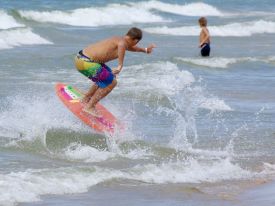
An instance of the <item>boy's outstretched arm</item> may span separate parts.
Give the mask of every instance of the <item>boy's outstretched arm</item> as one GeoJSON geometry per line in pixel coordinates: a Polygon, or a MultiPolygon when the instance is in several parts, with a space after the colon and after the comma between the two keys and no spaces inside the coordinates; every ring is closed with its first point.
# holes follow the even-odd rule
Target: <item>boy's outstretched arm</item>
{"type": "Polygon", "coordinates": [[[149,46],[145,48],[141,48],[137,46],[134,46],[127,49],[128,51],[137,52],[151,53],[154,47],[155,49],[156,45],[154,44],[150,44],[149,46]]]}

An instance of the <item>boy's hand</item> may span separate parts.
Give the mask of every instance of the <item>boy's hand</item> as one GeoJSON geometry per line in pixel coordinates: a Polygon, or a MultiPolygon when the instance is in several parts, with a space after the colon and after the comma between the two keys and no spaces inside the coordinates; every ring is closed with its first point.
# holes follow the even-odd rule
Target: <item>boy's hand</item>
{"type": "Polygon", "coordinates": [[[150,44],[147,48],[147,53],[150,54],[153,50],[153,48],[156,48],[156,45],[154,44],[150,44]]]}
{"type": "Polygon", "coordinates": [[[116,75],[120,73],[121,69],[117,68],[113,68],[112,71],[113,74],[116,75]]]}

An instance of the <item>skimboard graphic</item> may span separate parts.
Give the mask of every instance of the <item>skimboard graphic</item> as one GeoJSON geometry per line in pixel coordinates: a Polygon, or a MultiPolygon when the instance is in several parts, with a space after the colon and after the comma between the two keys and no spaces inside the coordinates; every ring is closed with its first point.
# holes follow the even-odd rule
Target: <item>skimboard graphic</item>
{"type": "Polygon", "coordinates": [[[98,132],[103,133],[114,133],[116,128],[120,128],[120,126],[119,122],[114,115],[105,108],[102,104],[98,103],[97,102],[96,108],[99,113],[100,113],[101,117],[95,117],[87,113],[82,111],[83,107],[83,105],[80,101],[83,96],[83,94],[77,89],[69,85],[61,83],[57,83],[55,86],[55,90],[57,95],[60,99],[72,113],[73,113],[81,120],[86,124],[98,132]]]}

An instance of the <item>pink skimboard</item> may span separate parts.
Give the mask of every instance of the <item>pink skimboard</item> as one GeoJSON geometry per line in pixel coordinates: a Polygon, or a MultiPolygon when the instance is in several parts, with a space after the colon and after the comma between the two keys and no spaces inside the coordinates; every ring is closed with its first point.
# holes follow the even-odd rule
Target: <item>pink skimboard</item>
{"type": "Polygon", "coordinates": [[[89,126],[95,130],[100,133],[111,133],[111,134],[115,132],[115,129],[121,129],[121,126],[115,116],[105,108],[102,104],[98,103],[97,102],[96,108],[99,113],[101,117],[95,117],[83,111],[82,112],[83,106],[83,105],[80,101],[83,96],[83,94],[77,89],[69,85],[61,83],[57,83],[55,87],[55,90],[57,95],[70,111],[76,115],[79,119],[89,126]]]}

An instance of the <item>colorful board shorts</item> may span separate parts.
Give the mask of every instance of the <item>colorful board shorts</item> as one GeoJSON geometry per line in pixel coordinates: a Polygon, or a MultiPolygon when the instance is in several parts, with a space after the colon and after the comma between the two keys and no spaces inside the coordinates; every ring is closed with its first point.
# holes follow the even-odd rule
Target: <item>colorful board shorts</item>
{"type": "Polygon", "coordinates": [[[110,85],[112,82],[114,78],[114,76],[111,69],[105,64],[103,63],[99,63],[95,62],[91,59],[83,54],[81,50],[77,55],[75,58],[75,65],[79,72],[83,74],[83,75],[87,77],[98,85],[98,87],[103,88],[104,88],[110,85]]]}

